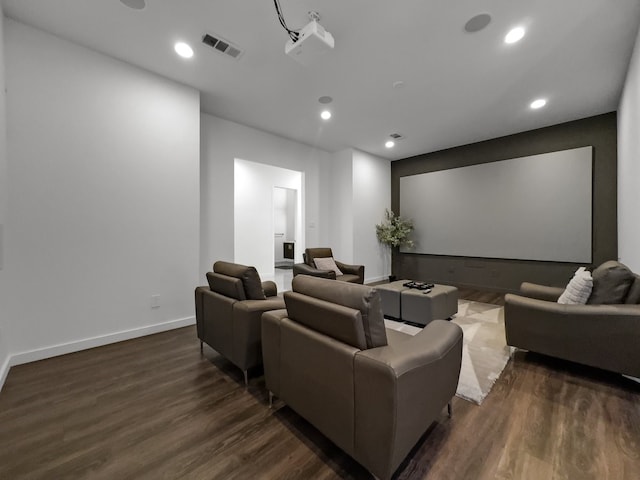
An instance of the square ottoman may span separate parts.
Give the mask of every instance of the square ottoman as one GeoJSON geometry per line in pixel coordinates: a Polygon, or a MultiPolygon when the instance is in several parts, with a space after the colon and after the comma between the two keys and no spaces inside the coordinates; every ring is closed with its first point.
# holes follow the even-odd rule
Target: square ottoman
{"type": "Polygon", "coordinates": [[[380,284],[375,287],[379,292],[380,294],[382,310],[385,316],[398,320],[402,319],[401,310],[401,292],[409,289],[402,285],[408,281],[406,280],[400,280],[384,284],[380,284]]]}
{"type": "Polygon", "coordinates": [[[422,325],[426,325],[435,319],[447,319],[457,313],[458,309],[458,291],[456,287],[444,285],[435,284],[430,293],[416,289],[405,289],[400,292],[401,298],[401,308],[402,320],[422,325]]]}

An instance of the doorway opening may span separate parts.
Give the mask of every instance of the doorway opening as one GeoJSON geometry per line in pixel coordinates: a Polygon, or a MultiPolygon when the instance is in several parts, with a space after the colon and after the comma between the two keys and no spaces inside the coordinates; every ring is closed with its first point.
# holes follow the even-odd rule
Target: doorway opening
{"type": "Polygon", "coordinates": [[[292,188],[280,187],[273,187],[273,215],[274,237],[274,267],[277,269],[292,269],[295,259],[297,204],[297,190],[292,188]]]}
{"type": "Polygon", "coordinates": [[[278,291],[290,289],[292,270],[277,268],[275,266],[289,266],[302,261],[302,255],[299,246],[304,245],[304,186],[304,172],[296,171],[236,158],[234,172],[234,262],[255,266],[262,280],[274,280],[278,285],[278,291]],[[290,244],[292,251],[293,259],[284,258],[285,243],[290,244]]]}

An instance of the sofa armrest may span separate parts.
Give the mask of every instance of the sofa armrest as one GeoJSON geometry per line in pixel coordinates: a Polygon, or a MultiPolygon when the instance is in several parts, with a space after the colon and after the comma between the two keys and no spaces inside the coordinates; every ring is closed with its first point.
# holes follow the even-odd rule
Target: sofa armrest
{"type": "Polygon", "coordinates": [[[203,298],[206,291],[210,291],[210,288],[207,286],[198,286],[195,290],[195,310],[196,322],[197,334],[198,338],[202,340],[204,337],[204,303],[203,298]]]}
{"type": "Polygon", "coordinates": [[[527,297],[556,302],[565,289],[561,287],[556,287],[541,285],[527,282],[521,283],[520,291],[522,295],[527,297]]]}
{"type": "Polygon", "coordinates": [[[358,354],[358,358],[366,358],[379,364],[385,368],[389,368],[388,372],[398,378],[415,368],[420,368],[426,365],[437,363],[448,355],[452,349],[459,347],[461,353],[462,341],[462,330],[458,325],[444,320],[436,320],[431,322],[417,334],[408,338],[401,344],[401,348],[394,345],[390,345],[364,350],[358,354]]]}
{"type": "Polygon", "coordinates": [[[324,278],[332,279],[336,280],[336,273],[332,270],[320,270],[303,263],[299,264],[295,264],[293,268],[293,275],[307,275],[324,278]]]}
{"type": "Polygon", "coordinates": [[[511,313],[516,309],[525,313],[529,312],[542,313],[544,317],[553,316],[561,316],[566,320],[581,322],[576,324],[576,328],[588,324],[588,319],[601,319],[608,318],[607,322],[615,323],[617,321],[625,319],[629,319],[637,321],[640,329],[640,304],[564,304],[560,304],[554,301],[549,301],[512,294],[505,294],[505,316],[508,309],[511,313]]]}
{"type": "Polygon", "coordinates": [[[275,282],[271,281],[265,281],[263,282],[262,283],[262,287],[265,294],[266,298],[277,296],[278,291],[277,290],[277,285],[275,282]]]}
{"type": "Polygon", "coordinates": [[[380,478],[389,478],[401,462],[455,394],[460,373],[463,339],[462,329],[457,325],[443,320],[435,320],[427,325],[420,333],[403,341],[399,344],[365,350],[358,353],[355,358],[355,398],[356,404],[355,459],[369,466],[369,471],[380,478]]]}
{"type": "Polygon", "coordinates": [[[265,300],[245,300],[234,303],[233,308],[233,351],[236,364],[244,370],[251,367],[262,363],[261,342],[261,317],[264,312],[285,308],[284,299],[280,297],[271,297],[265,300]]]}
{"type": "Polygon", "coordinates": [[[264,313],[261,318],[262,354],[263,358],[265,385],[268,390],[277,396],[280,396],[280,354],[281,322],[288,314],[286,309],[274,310],[264,313]]]}
{"type": "Polygon", "coordinates": [[[568,360],[633,376],[640,376],[640,355],[637,350],[640,340],[640,305],[626,304],[604,305],[566,305],[507,293],[505,297],[505,332],[508,345],[568,360]]]}
{"type": "Polygon", "coordinates": [[[356,275],[363,281],[359,283],[363,283],[364,279],[364,269],[365,269],[364,265],[352,265],[346,264],[335,260],[335,262],[338,268],[345,274],[351,274],[356,275]]]}

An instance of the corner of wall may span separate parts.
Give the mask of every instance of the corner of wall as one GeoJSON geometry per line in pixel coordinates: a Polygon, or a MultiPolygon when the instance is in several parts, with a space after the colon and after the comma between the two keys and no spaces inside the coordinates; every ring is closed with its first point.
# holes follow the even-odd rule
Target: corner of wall
{"type": "Polygon", "coordinates": [[[10,362],[11,358],[7,353],[4,358],[0,358],[0,392],[1,392],[9,372],[10,368],[10,362]]]}
{"type": "Polygon", "coordinates": [[[637,132],[640,124],[640,32],[639,31],[630,61],[626,79],[620,101],[617,118],[618,136],[618,170],[617,175],[618,189],[617,193],[618,215],[618,258],[635,271],[640,271],[640,255],[637,246],[640,241],[640,227],[637,221],[637,207],[640,197],[638,190],[638,176],[640,172],[640,145],[637,141],[637,132]]]}
{"type": "Polygon", "coordinates": [[[352,263],[354,254],[353,249],[353,149],[345,149],[334,154],[332,158],[332,164],[329,182],[325,191],[326,199],[330,205],[330,214],[328,223],[329,237],[329,242],[335,257],[346,263],[352,263]]]}
{"type": "MultiPolygon", "coordinates": [[[[5,270],[5,241],[6,230],[4,226],[6,221],[8,204],[8,163],[6,145],[6,112],[5,69],[4,40],[4,19],[2,4],[0,2],[0,290],[4,287],[3,282],[6,275],[5,270]]],[[[8,374],[10,360],[9,345],[6,339],[6,328],[4,327],[3,320],[0,320],[0,391],[8,374]]],[[[0,319],[6,319],[6,313],[4,303],[0,301],[0,319]]]]}

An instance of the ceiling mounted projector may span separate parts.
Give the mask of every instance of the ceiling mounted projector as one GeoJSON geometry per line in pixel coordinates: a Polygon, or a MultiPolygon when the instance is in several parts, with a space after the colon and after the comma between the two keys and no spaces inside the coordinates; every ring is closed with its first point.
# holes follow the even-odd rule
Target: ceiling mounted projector
{"type": "Polygon", "coordinates": [[[309,65],[314,59],[330,50],[334,49],[334,37],[328,32],[318,23],[315,17],[310,22],[299,31],[299,35],[296,41],[290,40],[285,44],[285,53],[303,65],[309,65]]]}

